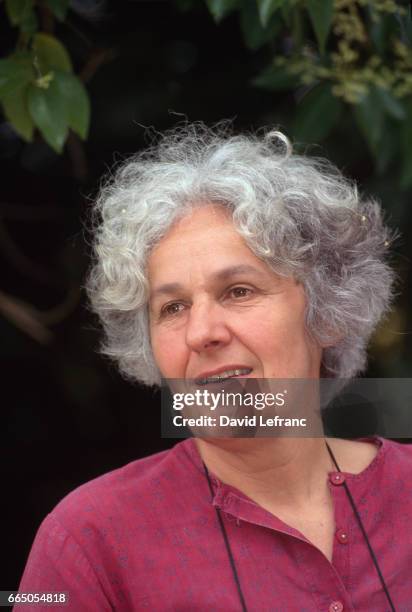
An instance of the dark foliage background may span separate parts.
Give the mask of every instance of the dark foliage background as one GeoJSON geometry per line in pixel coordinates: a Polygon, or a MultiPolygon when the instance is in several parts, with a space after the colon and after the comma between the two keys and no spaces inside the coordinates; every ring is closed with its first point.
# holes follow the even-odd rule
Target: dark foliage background
{"type": "MultiPolygon", "coordinates": [[[[92,200],[102,175],[114,163],[148,144],[144,125],[162,131],[184,118],[212,123],[224,118],[233,118],[235,129],[251,129],[274,124],[289,134],[299,96],[293,90],[273,91],[252,87],[251,81],[269,59],[266,45],[254,51],[246,46],[235,13],[217,26],[201,1],[183,12],[170,2],[111,2],[82,1],[71,5],[82,5],[82,14],[71,12],[66,23],[56,24],[56,32],[70,49],[76,72],[84,68],[84,57],[92,58],[87,86],[92,110],[89,138],[84,144],[71,133],[62,156],[54,152],[37,133],[32,143],[23,142],[4,119],[0,126],[1,185],[0,208],[0,314],[2,394],[1,461],[3,497],[1,589],[16,589],[34,534],[41,520],[64,495],[79,484],[137,458],[170,447],[174,441],[160,439],[159,397],[123,381],[112,366],[96,354],[99,336],[97,323],[88,311],[82,285],[90,254],[86,228],[92,200]]],[[[382,199],[391,224],[401,228],[402,237],[394,248],[394,263],[400,274],[399,295],[394,311],[376,335],[371,352],[369,376],[410,376],[412,358],[410,341],[412,290],[409,282],[412,223],[409,189],[401,188],[390,158],[383,173],[377,173],[376,164],[358,130],[346,118],[317,146],[305,147],[308,152],[329,157],[368,192],[382,199]]],[[[14,43],[15,33],[8,25],[0,5],[1,53],[7,53],[14,43]]]]}

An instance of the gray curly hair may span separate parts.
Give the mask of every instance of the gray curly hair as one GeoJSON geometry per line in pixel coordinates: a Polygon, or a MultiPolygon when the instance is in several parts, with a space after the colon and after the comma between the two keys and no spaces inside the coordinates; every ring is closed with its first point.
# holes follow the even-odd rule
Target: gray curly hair
{"type": "Polygon", "coordinates": [[[101,351],[116,361],[125,376],[147,385],[161,385],[161,374],[154,360],[149,334],[147,260],[149,253],[176,221],[186,215],[192,207],[215,202],[230,211],[235,227],[253,252],[278,273],[294,276],[304,287],[307,299],[306,326],[314,338],[327,347],[323,350],[321,376],[351,378],[365,368],[367,343],[378,322],[390,305],[394,275],[386,261],[387,247],[394,235],[383,223],[380,205],[371,199],[360,200],[356,186],[326,160],[293,154],[288,139],[279,132],[234,135],[227,123],[211,127],[196,123],[177,128],[163,135],[154,145],[124,162],[101,188],[95,207],[94,240],[94,260],[86,284],[92,306],[101,319],[106,335],[101,351]]]}

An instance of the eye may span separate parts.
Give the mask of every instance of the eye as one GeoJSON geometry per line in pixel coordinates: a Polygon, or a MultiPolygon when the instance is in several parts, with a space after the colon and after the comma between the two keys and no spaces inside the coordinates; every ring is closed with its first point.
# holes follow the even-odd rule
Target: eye
{"type": "Polygon", "coordinates": [[[184,307],[185,306],[181,303],[175,302],[174,303],[170,303],[164,306],[161,310],[161,316],[172,316],[178,314],[184,307]]]}
{"type": "Polygon", "coordinates": [[[234,298],[241,298],[248,297],[252,292],[253,291],[249,288],[241,286],[237,286],[230,289],[229,292],[234,298]]]}

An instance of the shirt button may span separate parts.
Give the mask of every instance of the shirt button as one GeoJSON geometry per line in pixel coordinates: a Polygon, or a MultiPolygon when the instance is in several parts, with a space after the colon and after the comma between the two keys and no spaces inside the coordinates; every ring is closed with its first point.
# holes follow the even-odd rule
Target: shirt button
{"type": "Polygon", "coordinates": [[[338,529],[336,532],[336,536],[338,540],[341,544],[347,544],[348,542],[348,534],[342,529],[338,529]]]}
{"type": "Polygon", "coordinates": [[[330,474],[329,479],[332,484],[337,485],[341,485],[345,481],[345,477],[344,476],[341,472],[336,472],[338,473],[334,473],[330,474]]]}
{"type": "Polygon", "coordinates": [[[329,612],[342,612],[343,610],[343,604],[339,601],[334,601],[336,602],[332,602],[329,607],[329,612]]]}

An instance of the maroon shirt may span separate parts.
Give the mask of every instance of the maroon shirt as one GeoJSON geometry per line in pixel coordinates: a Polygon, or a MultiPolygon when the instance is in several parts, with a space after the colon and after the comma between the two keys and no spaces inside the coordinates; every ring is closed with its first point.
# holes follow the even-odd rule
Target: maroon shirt
{"type": "MultiPolygon", "coordinates": [[[[214,504],[194,440],[187,439],[170,450],[136,461],[85,484],[68,495],[46,518],[39,529],[19,588],[20,592],[66,591],[70,602],[64,609],[78,612],[114,610],[187,611],[240,611],[241,603],[214,506],[221,510],[248,611],[294,612],[389,611],[389,606],[365,542],[337,472],[329,473],[329,485],[334,503],[336,531],[332,563],[298,531],[281,521],[233,487],[225,485],[212,476],[214,504]]],[[[354,498],[377,558],[397,612],[412,610],[412,447],[380,439],[371,440],[381,448],[372,462],[360,475],[343,474],[354,498]]],[[[43,606],[26,605],[15,610],[42,610],[43,606]]]]}

